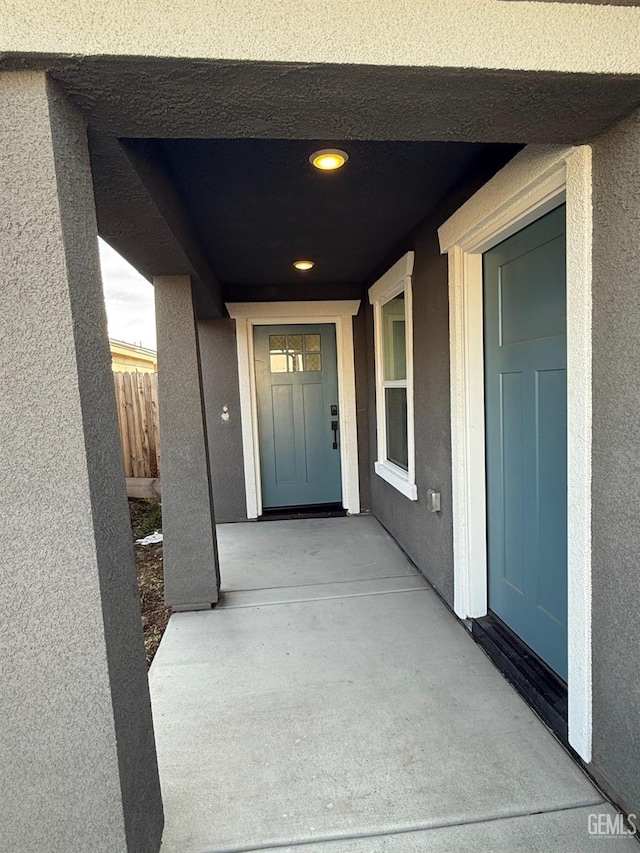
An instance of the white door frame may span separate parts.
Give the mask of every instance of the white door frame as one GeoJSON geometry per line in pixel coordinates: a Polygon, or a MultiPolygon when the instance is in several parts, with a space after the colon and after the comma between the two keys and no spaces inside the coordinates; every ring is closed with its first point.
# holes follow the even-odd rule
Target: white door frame
{"type": "Polygon", "coordinates": [[[487,614],[486,491],[482,261],[482,254],[564,201],[567,206],[567,404],[568,430],[568,688],[570,744],[587,763],[591,760],[592,738],[591,583],[591,418],[592,398],[591,375],[591,285],[592,263],[591,147],[527,146],[441,226],[439,233],[441,252],[448,252],[449,276],[454,560],[454,610],[461,619],[480,617],[487,614]]]}
{"type": "Polygon", "coordinates": [[[338,395],[340,422],[340,448],[342,495],[343,506],[349,514],[359,514],[360,506],[353,328],[353,318],[358,312],[361,300],[334,300],[330,301],[302,302],[226,303],[230,318],[236,319],[236,331],[247,513],[248,519],[256,519],[263,513],[262,500],[253,327],[258,325],[334,324],[336,328],[338,395]]]}

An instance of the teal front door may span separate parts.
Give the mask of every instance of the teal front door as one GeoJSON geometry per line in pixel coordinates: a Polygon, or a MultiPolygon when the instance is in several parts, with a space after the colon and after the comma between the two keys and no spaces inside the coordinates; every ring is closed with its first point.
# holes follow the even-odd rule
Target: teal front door
{"type": "Polygon", "coordinates": [[[501,619],[563,679],[567,679],[567,417],[566,394],[566,273],[565,206],[561,206],[484,254],[484,304],[488,570],[489,608],[501,619]]]}
{"type": "Polygon", "coordinates": [[[341,502],[340,445],[335,325],[331,324],[309,325],[257,326],[254,330],[254,342],[258,411],[258,420],[263,508],[300,506],[341,502]]]}

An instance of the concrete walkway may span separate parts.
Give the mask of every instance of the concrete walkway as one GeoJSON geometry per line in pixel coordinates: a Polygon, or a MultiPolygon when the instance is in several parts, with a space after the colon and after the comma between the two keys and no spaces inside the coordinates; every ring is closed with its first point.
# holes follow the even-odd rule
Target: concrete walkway
{"type": "Polygon", "coordinates": [[[149,674],[166,819],[162,853],[268,850],[330,853],[536,851],[549,853],[639,849],[633,840],[589,835],[589,814],[616,814],[456,621],[373,517],[224,525],[218,528],[224,596],[216,611],[174,614],[149,674]]]}

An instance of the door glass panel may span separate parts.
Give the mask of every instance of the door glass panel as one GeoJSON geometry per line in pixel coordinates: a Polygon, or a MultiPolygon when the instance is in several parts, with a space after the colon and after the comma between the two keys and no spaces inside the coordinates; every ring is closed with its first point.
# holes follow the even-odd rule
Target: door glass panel
{"type": "Polygon", "coordinates": [[[321,338],[319,334],[306,334],[304,337],[304,348],[306,352],[320,352],[321,348],[321,338]]]}
{"type": "Polygon", "coordinates": [[[294,373],[306,371],[313,372],[322,372],[321,334],[296,334],[282,335],[269,335],[270,369],[272,373],[281,373],[285,372],[294,373]]]}
{"type": "Polygon", "coordinates": [[[285,351],[286,345],[286,335],[269,335],[269,348],[271,353],[276,352],[281,353],[285,351]]]}
{"type": "Polygon", "coordinates": [[[402,293],[382,306],[382,311],[384,366],[384,380],[406,380],[406,345],[405,302],[404,293],[402,293]]]}
{"type": "Polygon", "coordinates": [[[303,355],[300,353],[290,353],[288,357],[289,359],[289,372],[303,372],[303,355]]]}
{"type": "Polygon", "coordinates": [[[302,342],[303,336],[300,334],[295,334],[293,335],[287,335],[287,347],[289,351],[301,352],[303,348],[302,342]]]}
{"type": "Polygon", "coordinates": [[[308,353],[304,355],[305,371],[322,371],[322,358],[320,353],[308,353]]]}
{"type": "Polygon", "coordinates": [[[272,373],[287,373],[287,356],[284,354],[278,354],[270,353],[270,369],[272,373]]]}
{"type": "Polygon", "coordinates": [[[407,421],[407,388],[385,388],[385,400],[387,435],[387,459],[404,470],[408,472],[408,444],[407,421]]]}

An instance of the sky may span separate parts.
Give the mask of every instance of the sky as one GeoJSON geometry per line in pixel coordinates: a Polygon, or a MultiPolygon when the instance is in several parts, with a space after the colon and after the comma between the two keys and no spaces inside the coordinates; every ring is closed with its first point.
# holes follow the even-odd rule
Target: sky
{"type": "Polygon", "coordinates": [[[109,333],[110,338],[150,348],[156,350],[154,294],[153,286],[107,244],[99,239],[100,258],[109,333]]]}

